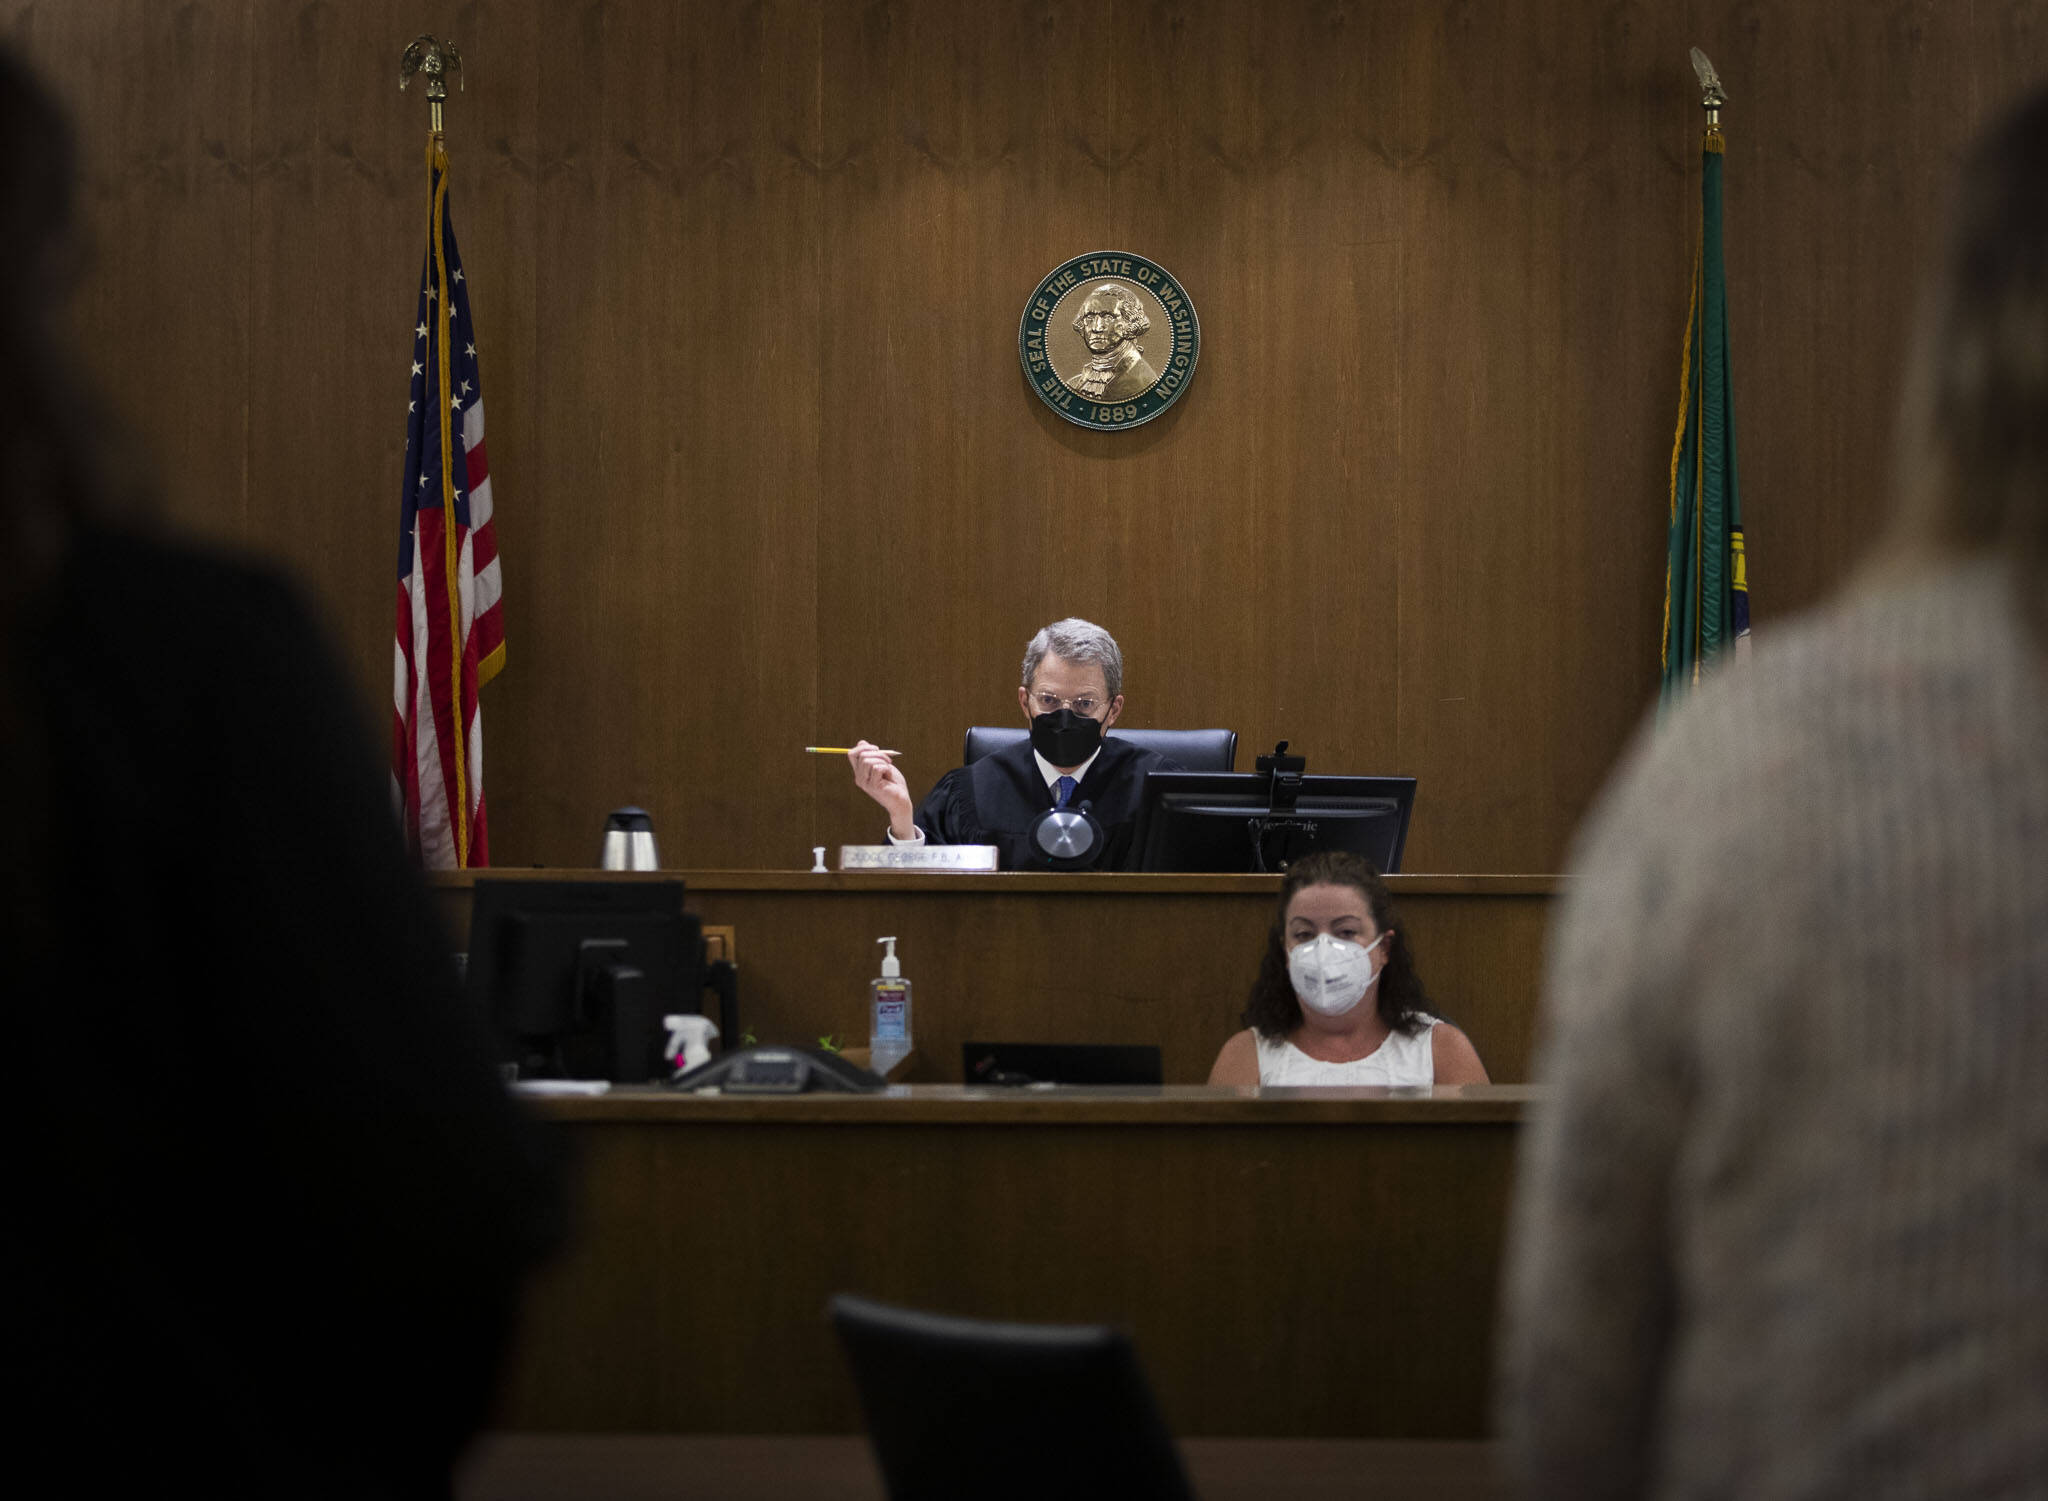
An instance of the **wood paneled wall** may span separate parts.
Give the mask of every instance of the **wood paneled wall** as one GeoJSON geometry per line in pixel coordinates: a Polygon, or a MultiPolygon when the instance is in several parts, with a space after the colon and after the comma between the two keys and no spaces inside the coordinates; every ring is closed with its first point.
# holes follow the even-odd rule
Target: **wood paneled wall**
{"type": "Polygon", "coordinates": [[[1132,724],[1231,724],[1251,749],[1286,736],[1321,770],[1410,772],[1422,778],[1409,870],[1549,871],[1650,697],[1658,644],[1666,471],[1697,187],[1698,107],[1685,49],[1704,45],[1729,83],[1729,263],[1746,516],[1759,638],[1841,579],[1882,510],[1895,371],[1922,259],[1959,143],[2048,62],[2042,3],[1477,3],[1245,0],[768,3],[0,0],[0,26],[58,78],[84,124],[97,260],[80,308],[83,343],[155,452],[175,517],[294,565],[324,604],[383,726],[406,363],[424,232],[423,102],[395,90],[397,50],[423,26],[459,41],[469,69],[449,112],[455,217],[474,288],[505,569],[510,665],[483,698],[494,849],[501,864],[590,862],[608,807],[644,803],[677,865],[786,867],[881,826],[839,766],[797,752],[864,734],[898,746],[921,786],[954,762],[963,725],[1012,718],[1015,664],[1032,629],[1067,612],[1098,618],[1124,642],[1132,724]],[[1089,435],[1046,414],[1018,375],[1015,324],[1035,280],[1068,256],[1112,246],[1155,256],[1191,289],[1205,336],[1199,375],[1170,414],[1135,433],[1089,435]]]}

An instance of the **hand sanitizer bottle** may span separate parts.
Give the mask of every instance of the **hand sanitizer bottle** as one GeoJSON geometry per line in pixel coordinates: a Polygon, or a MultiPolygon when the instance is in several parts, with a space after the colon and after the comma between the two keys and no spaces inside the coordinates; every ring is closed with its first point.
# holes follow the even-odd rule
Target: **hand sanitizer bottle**
{"type": "Polygon", "coordinates": [[[901,976],[901,965],[895,951],[896,937],[880,937],[877,942],[887,946],[879,977],[871,982],[870,1068],[876,1073],[884,1076],[911,1051],[913,1043],[911,1021],[911,982],[901,976]]]}

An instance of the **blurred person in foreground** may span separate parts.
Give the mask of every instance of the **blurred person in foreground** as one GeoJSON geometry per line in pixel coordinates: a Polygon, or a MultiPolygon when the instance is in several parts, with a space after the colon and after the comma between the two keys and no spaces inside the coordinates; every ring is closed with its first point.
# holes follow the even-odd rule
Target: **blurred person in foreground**
{"type": "Polygon", "coordinates": [[[109,461],[109,424],[68,366],[57,313],[76,264],[74,140],[54,100],[16,56],[0,49],[0,771],[10,802],[0,860],[0,950],[8,964],[10,1092],[17,1120],[5,1231],[15,1466],[63,1493],[146,1494],[174,1485],[209,1495],[446,1496],[456,1454],[487,1415],[523,1278],[562,1236],[559,1178],[545,1141],[505,1095],[460,999],[419,879],[407,868],[367,726],[338,663],[293,590],[272,573],[153,534],[109,461]]]}
{"type": "Polygon", "coordinates": [[[1501,1427],[1519,1493],[1536,1496],[2011,1497],[2048,1495],[2048,93],[2041,93],[1979,143],[1967,160],[1946,263],[1917,340],[1902,424],[1901,509],[1883,548],[1844,595],[1715,679],[1633,750],[1583,835],[1552,949],[1538,1077],[1552,1093],[1531,1122],[1513,1218],[1500,1385],[1501,1427]]]}

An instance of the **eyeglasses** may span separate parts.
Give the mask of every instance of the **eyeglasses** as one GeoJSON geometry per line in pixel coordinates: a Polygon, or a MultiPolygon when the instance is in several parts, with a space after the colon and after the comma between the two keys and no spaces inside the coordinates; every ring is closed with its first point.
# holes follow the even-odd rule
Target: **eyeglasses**
{"type": "Polygon", "coordinates": [[[1067,708],[1084,717],[1093,718],[1104,703],[1090,694],[1068,699],[1047,691],[1040,691],[1031,695],[1038,713],[1047,714],[1058,712],[1062,708],[1067,708]]]}

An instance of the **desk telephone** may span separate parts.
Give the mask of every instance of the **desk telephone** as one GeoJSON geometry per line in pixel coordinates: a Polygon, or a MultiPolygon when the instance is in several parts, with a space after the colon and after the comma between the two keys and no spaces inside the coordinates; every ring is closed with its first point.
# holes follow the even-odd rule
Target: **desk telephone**
{"type": "Polygon", "coordinates": [[[715,1087],[728,1094],[797,1094],[807,1092],[877,1092],[887,1087],[884,1078],[854,1064],[836,1053],[771,1046],[758,1046],[738,1050],[676,1076],[670,1086],[687,1092],[715,1087]]]}

